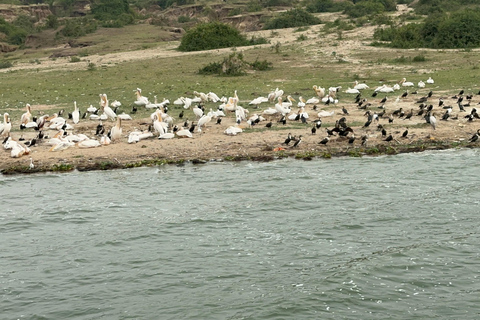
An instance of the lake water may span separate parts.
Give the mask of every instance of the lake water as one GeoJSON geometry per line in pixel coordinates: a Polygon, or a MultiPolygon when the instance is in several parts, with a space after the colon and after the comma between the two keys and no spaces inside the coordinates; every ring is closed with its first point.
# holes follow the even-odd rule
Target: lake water
{"type": "Polygon", "coordinates": [[[0,319],[431,319],[480,319],[480,283],[480,149],[407,154],[370,158],[352,158],[306,161],[288,159],[265,163],[222,163],[59,174],[0,176],[1,203],[0,208],[0,319]]]}

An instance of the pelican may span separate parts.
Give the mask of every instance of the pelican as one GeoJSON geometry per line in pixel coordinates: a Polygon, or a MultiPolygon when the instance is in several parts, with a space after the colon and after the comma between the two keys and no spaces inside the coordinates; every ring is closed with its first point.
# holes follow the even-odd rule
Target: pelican
{"type": "Polygon", "coordinates": [[[101,94],[102,103],[101,104],[103,108],[103,111],[106,116],[112,120],[116,120],[114,119],[118,116],[115,113],[108,104],[108,99],[106,94],[101,94]]]}
{"type": "Polygon", "coordinates": [[[437,121],[434,113],[430,113],[429,116],[428,121],[435,131],[436,128],[437,122],[437,121]]]}
{"type": "Polygon", "coordinates": [[[268,100],[272,102],[276,100],[280,97],[283,96],[284,92],[283,90],[279,89],[278,90],[278,86],[274,91],[270,92],[268,96],[268,100]]]}
{"type": "Polygon", "coordinates": [[[204,115],[198,120],[197,127],[197,131],[199,132],[203,131],[201,129],[202,126],[206,127],[206,124],[211,121],[212,117],[209,115],[204,115]]]}
{"type": "Polygon", "coordinates": [[[412,82],[406,81],[406,78],[404,78],[398,83],[405,87],[413,87],[414,85],[414,83],[412,82]]]}
{"type": "Polygon", "coordinates": [[[258,106],[258,105],[264,102],[268,102],[268,98],[262,97],[258,97],[249,102],[249,105],[254,105],[256,109],[258,106]]]}
{"type": "Polygon", "coordinates": [[[351,89],[349,86],[347,90],[345,90],[345,93],[352,94],[358,94],[360,93],[359,89],[351,89]]]}
{"type": "Polygon", "coordinates": [[[168,128],[168,127],[167,123],[163,122],[162,116],[161,115],[159,111],[157,109],[157,112],[154,117],[153,126],[154,130],[160,135],[161,135],[167,132],[168,128]]]}
{"type": "Polygon", "coordinates": [[[417,85],[419,88],[425,88],[425,82],[424,82],[420,80],[417,85]]]}
{"type": "Polygon", "coordinates": [[[385,84],[384,84],[381,86],[376,88],[375,91],[381,92],[384,93],[389,93],[394,92],[394,89],[391,87],[390,87],[385,84]]]}
{"type": "Polygon", "coordinates": [[[175,134],[171,132],[167,132],[167,133],[162,134],[157,138],[160,139],[171,139],[175,137],[175,134]]]}
{"type": "Polygon", "coordinates": [[[426,83],[430,84],[434,84],[434,80],[430,77],[426,80],[426,83]]]}
{"type": "Polygon", "coordinates": [[[334,115],[335,111],[327,112],[329,111],[321,110],[317,115],[319,118],[324,117],[329,117],[334,115]]]}
{"type": "Polygon", "coordinates": [[[111,139],[106,135],[105,135],[101,137],[100,142],[103,145],[109,145],[111,143],[111,139]]]}
{"type": "Polygon", "coordinates": [[[77,146],[80,148],[93,148],[98,147],[102,145],[100,142],[100,141],[93,139],[86,139],[88,140],[84,140],[77,143],[77,146]]]}
{"type": "Polygon", "coordinates": [[[301,108],[306,106],[306,100],[301,96],[300,95],[299,100],[297,104],[297,106],[301,108]]]}
{"type": "Polygon", "coordinates": [[[226,130],[225,128],[224,134],[233,136],[238,134],[239,133],[243,132],[243,129],[237,126],[229,126],[226,130]]]}
{"type": "Polygon", "coordinates": [[[133,131],[129,134],[128,139],[128,143],[136,143],[140,141],[154,136],[155,135],[151,132],[147,131],[133,131]]]}
{"type": "Polygon", "coordinates": [[[192,108],[192,109],[197,118],[197,119],[202,117],[204,115],[204,111],[197,105],[192,108]]]}
{"type": "Polygon", "coordinates": [[[180,130],[179,130],[175,133],[178,137],[183,138],[192,138],[193,136],[191,132],[187,129],[182,129],[180,130]]]}
{"type": "Polygon", "coordinates": [[[317,104],[321,101],[317,98],[313,97],[309,99],[304,103],[309,104],[317,104]]]}
{"type": "Polygon", "coordinates": [[[132,120],[132,117],[129,115],[123,112],[122,114],[118,115],[118,119],[119,118],[123,120],[132,120]]]}
{"type": "Polygon", "coordinates": [[[215,103],[220,101],[221,100],[218,96],[218,95],[212,92],[208,92],[207,95],[208,99],[213,102],[215,103]]]}
{"type": "Polygon", "coordinates": [[[316,94],[320,99],[324,97],[325,95],[325,88],[319,87],[321,86],[313,85],[313,89],[316,94]]]}
{"type": "Polygon", "coordinates": [[[98,109],[94,107],[92,106],[94,105],[90,105],[87,109],[87,112],[94,114],[98,112],[98,109]]]}
{"type": "Polygon", "coordinates": [[[2,137],[6,137],[10,135],[11,127],[12,127],[8,113],[4,113],[3,118],[4,116],[4,122],[2,123],[0,123],[0,136],[2,137]]]}
{"type": "Polygon", "coordinates": [[[26,112],[22,114],[21,118],[21,122],[20,127],[22,129],[26,128],[26,124],[30,122],[31,114],[31,108],[30,104],[27,103],[26,106],[26,112]]]}
{"type": "Polygon", "coordinates": [[[74,124],[77,124],[79,122],[80,114],[79,109],[78,109],[76,101],[74,101],[74,111],[72,113],[72,119],[74,124]]]}
{"type": "Polygon", "coordinates": [[[193,91],[194,95],[202,100],[200,101],[202,102],[206,102],[208,101],[208,97],[207,94],[206,94],[202,92],[193,91]]]}
{"type": "Polygon", "coordinates": [[[141,91],[143,91],[139,88],[138,87],[135,91],[135,96],[136,94],[137,100],[133,103],[138,106],[145,106],[148,104],[149,104],[148,98],[144,96],[142,96],[141,91]]]}
{"type": "Polygon", "coordinates": [[[115,126],[111,128],[110,133],[110,137],[112,141],[114,141],[120,139],[122,134],[121,122],[121,118],[117,118],[117,121],[115,126]]]}
{"type": "Polygon", "coordinates": [[[354,89],[361,90],[368,89],[369,87],[368,85],[364,83],[360,83],[357,81],[355,81],[354,89]]]}

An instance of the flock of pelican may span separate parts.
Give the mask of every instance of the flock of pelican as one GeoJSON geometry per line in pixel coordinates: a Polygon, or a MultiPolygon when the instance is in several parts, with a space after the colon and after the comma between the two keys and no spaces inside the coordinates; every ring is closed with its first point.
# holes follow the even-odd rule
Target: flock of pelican
{"type": "MultiPolygon", "coordinates": [[[[431,77],[424,81],[420,81],[416,84],[404,78],[392,86],[385,84],[376,87],[370,97],[366,98],[362,93],[370,87],[365,83],[354,82],[353,86],[343,91],[341,86],[325,88],[313,84],[313,97],[306,99],[301,96],[296,99],[277,88],[264,97],[258,97],[250,101],[247,107],[242,107],[236,90],[233,96],[221,98],[213,92],[205,93],[194,91],[194,98],[182,97],[175,100],[172,104],[184,107],[182,111],[175,119],[168,111],[170,102],[167,98],[158,103],[156,95],[153,102],[143,95],[140,88],[134,89],[136,98],[131,105],[133,115],[140,108],[153,111],[150,116],[147,130],[134,130],[125,134],[122,127],[122,121],[132,120],[132,115],[117,112],[122,104],[116,100],[110,103],[106,94],[100,94],[99,108],[89,106],[86,112],[82,113],[75,102],[68,118],[63,117],[62,111],[51,116],[43,114],[33,117],[32,106],[28,103],[19,123],[20,134],[26,130],[33,130],[37,132],[36,137],[25,142],[22,135],[16,139],[12,136],[12,120],[8,113],[4,113],[3,120],[0,124],[0,136],[5,150],[10,150],[11,157],[17,158],[31,153],[31,147],[41,143],[49,146],[49,150],[53,152],[67,149],[75,146],[79,148],[94,148],[121,141],[132,143],[155,137],[159,139],[190,138],[202,132],[213,119],[218,124],[229,114],[234,114],[234,124],[227,126],[222,133],[232,136],[239,134],[246,128],[256,126],[265,121],[265,128],[272,128],[275,117],[283,126],[288,121],[297,121],[303,123],[314,123],[310,130],[313,136],[321,126],[323,117],[334,117],[336,112],[341,115],[333,129],[326,128],[327,135],[317,143],[324,145],[334,136],[345,137],[351,145],[355,140],[355,131],[346,123],[349,113],[344,104],[340,110],[334,107],[339,103],[339,94],[355,94],[354,102],[346,102],[361,112],[367,120],[361,129],[363,146],[368,142],[370,123],[377,123],[377,131],[381,132],[384,141],[397,140],[391,134],[387,136],[386,125],[378,123],[382,119],[391,124],[395,118],[410,120],[418,116],[435,130],[440,121],[465,119],[468,123],[480,118],[475,108],[470,106],[473,95],[465,95],[463,90],[453,97],[456,101],[460,113],[464,112],[465,116],[453,115],[453,107],[446,104],[447,97],[438,97],[438,104],[433,102],[432,91],[416,100],[418,111],[414,112],[414,106],[408,112],[400,108],[388,111],[390,107],[434,83],[431,77]],[[82,121],[98,121],[95,136],[88,136],[82,133],[76,133],[75,127],[82,121]],[[407,91],[397,97],[391,106],[385,107],[389,100],[387,94],[403,89],[407,91]],[[195,118],[192,122],[183,120],[184,110],[191,109],[195,118]],[[205,113],[205,106],[208,102],[217,104],[216,108],[205,113]],[[106,131],[103,122],[114,121],[110,129],[106,131]],[[318,109],[318,105],[333,107],[330,111],[318,109]],[[386,94],[379,102],[373,100],[379,94],[386,94]],[[260,104],[270,104],[260,113],[260,104]],[[259,112],[249,115],[254,110],[259,112]]],[[[286,145],[294,141],[293,147],[299,147],[303,136],[295,137],[289,133],[286,145]]],[[[469,139],[472,143],[478,141],[480,129],[469,139]]],[[[401,138],[407,138],[408,128],[402,134],[401,138]]]]}

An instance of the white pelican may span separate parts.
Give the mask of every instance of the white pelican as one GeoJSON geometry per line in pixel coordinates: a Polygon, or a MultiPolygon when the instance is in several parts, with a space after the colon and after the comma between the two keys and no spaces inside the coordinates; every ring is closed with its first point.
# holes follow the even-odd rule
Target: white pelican
{"type": "Polygon", "coordinates": [[[149,104],[148,98],[144,96],[142,96],[141,91],[143,91],[139,88],[138,87],[135,91],[135,96],[136,94],[137,100],[133,103],[138,106],[145,106],[148,104],[149,104]]]}
{"type": "Polygon", "coordinates": [[[4,137],[9,136],[11,129],[12,126],[10,120],[9,115],[8,113],[4,113],[3,118],[4,116],[4,122],[2,123],[0,123],[0,136],[4,137]]]}
{"type": "Polygon", "coordinates": [[[31,108],[30,104],[27,103],[26,106],[26,112],[22,114],[21,119],[21,121],[20,128],[23,129],[25,128],[27,123],[30,122],[31,116],[31,108]]]}
{"type": "Polygon", "coordinates": [[[413,87],[414,85],[414,83],[409,81],[406,81],[406,78],[404,78],[398,83],[405,87],[413,87]]]}
{"type": "Polygon", "coordinates": [[[254,105],[256,109],[258,106],[258,105],[264,102],[268,102],[268,98],[262,97],[258,97],[249,102],[249,105],[254,105]]]}
{"type": "Polygon", "coordinates": [[[306,105],[306,100],[301,96],[300,95],[299,100],[297,104],[297,106],[301,108],[301,107],[305,107],[306,105]]]}
{"type": "Polygon", "coordinates": [[[212,92],[209,92],[208,94],[207,92],[207,96],[209,100],[215,103],[220,101],[221,100],[218,96],[218,95],[212,92]]]}
{"type": "Polygon", "coordinates": [[[86,139],[88,140],[84,140],[77,143],[77,146],[80,148],[93,148],[98,147],[102,145],[100,142],[100,141],[93,139],[86,139]]]}
{"type": "Polygon", "coordinates": [[[122,114],[118,115],[118,119],[119,118],[123,120],[132,120],[132,117],[130,115],[123,112],[122,114]]]}
{"type": "Polygon", "coordinates": [[[108,104],[108,99],[106,94],[102,94],[101,96],[103,109],[104,114],[109,118],[113,120],[118,116],[115,113],[108,104]]]}
{"type": "Polygon", "coordinates": [[[202,92],[193,91],[193,92],[195,96],[200,98],[202,103],[203,101],[204,103],[208,101],[208,97],[207,94],[206,94],[202,92]]]}
{"type": "Polygon", "coordinates": [[[432,126],[435,131],[436,129],[437,121],[434,113],[430,113],[429,116],[429,122],[431,126],[432,126]]]}
{"type": "Polygon", "coordinates": [[[359,89],[353,88],[353,89],[349,87],[348,87],[346,91],[345,89],[345,93],[352,94],[358,94],[360,93],[359,89]]]}
{"type": "Polygon", "coordinates": [[[159,136],[158,139],[171,139],[175,137],[175,134],[171,132],[166,132],[168,133],[165,133],[159,136]]]}
{"type": "Polygon", "coordinates": [[[266,115],[271,115],[276,114],[279,112],[275,109],[270,107],[268,108],[262,112],[262,113],[266,115]]]}
{"type": "Polygon", "coordinates": [[[321,86],[313,85],[313,89],[316,94],[320,99],[324,97],[325,95],[325,88],[319,87],[321,86]]]}
{"type": "Polygon", "coordinates": [[[420,80],[417,85],[419,88],[425,88],[425,82],[424,82],[420,80]]]}
{"type": "Polygon", "coordinates": [[[335,111],[327,112],[329,111],[322,110],[317,114],[319,118],[324,117],[329,117],[334,115],[335,111]]]}
{"type": "Polygon", "coordinates": [[[24,154],[28,154],[30,153],[30,149],[27,147],[25,147],[20,144],[9,137],[7,141],[4,146],[5,149],[11,149],[11,157],[13,158],[17,158],[23,156],[24,154]]]}
{"type": "Polygon", "coordinates": [[[92,114],[97,112],[98,109],[94,107],[92,106],[94,105],[90,105],[87,109],[87,112],[92,113],[92,114]]]}
{"type": "Polygon", "coordinates": [[[78,108],[77,105],[76,101],[74,101],[74,111],[72,113],[72,119],[74,124],[78,124],[80,117],[80,113],[78,108]]]}
{"type": "Polygon", "coordinates": [[[122,119],[118,118],[115,126],[112,127],[110,133],[110,137],[111,141],[114,141],[120,139],[122,134],[121,121],[121,120],[122,119]]]}
{"type": "Polygon", "coordinates": [[[203,116],[204,115],[204,111],[197,105],[195,105],[192,109],[197,118],[197,119],[203,116]]]}
{"type": "Polygon", "coordinates": [[[233,136],[238,134],[239,133],[243,132],[242,128],[241,128],[237,126],[229,126],[224,132],[225,134],[233,136]]]}
{"type": "Polygon", "coordinates": [[[282,97],[280,97],[278,98],[278,102],[279,103],[275,104],[275,110],[277,110],[277,112],[283,115],[283,116],[291,112],[290,105],[291,107],[291,101],[289,105],[288,102],[285,106],[282,101],[282,97]]]}
{"type": "Polygon", "coordinates": [[[154,118],[153,125],[154,130],[160,135],[161,135],[167,132],[168,128],[168,124],[164,122],[163,121],[160,112],[158,112],[155,116],[154,118]]]}
{"type": "Polygon", "coordinates": [[[311,98],[306,101],[306,104],[318,104],[320,101],[320,99],[313,97],[311,98]]]}
{"type": "Polygon", "coordinates": [[[380,92],[385,93],[389,93],[394,92],[394,89],[392,87],[388,86],[385,84],[382,85],[374,90],[380,92]]]}
{"type": "Polygon", "coordinates": [[[117,108],[121,106],[121,102],[120,102],[116,100],[114,100],[114,101],[110,103],[110,106],[113,108],[117,108]]]}
{"type": "Polygon", "coordinates": [[[211,121],[212,117],[208,115],[204,115],[198,120],[197,127],[197,131],[199,132],[203,131],[201,129],[202,126],[206,127],[206,124],[211,121]]]}
{"type": "Polygon", "coordinates": [[[187,129],[182,129],[175,132],[175,133],[178,137],[183,138],[192,138],[193,136],[191,132],[187,129]]]}
{"type": "Polygon", "coordinates": [[[128,137],[128,143],[136,143],[140,141],[154,136],[152,132],[146,131],[134,131],[130,133],[128,137]]]}
{"type": "Polygon", "coordinates": [[[278,99],[278,98],[283,96],[284,92],[283,90],[277,88],[274,91],[270,92],[268,96],[268,100],[272,102],[278,99]]]}
{"type": "Polygon", "coordinates": [[[106,135],[105,135],[101,137],[100,142],[103,145],[109,145],[111,143],[111,139],[106,135]]]}
{"type": "Polygon", "coordinates": [[[426,80],[426,83],[430,84],[434,84],[434,80],[430,77],[426,80]]]}
{"type": "Polygon", "coordinates": [[[359,82],[355,80],[355,82],[354,89],[361,90],[367,89],[370,87],[367,84],[363,83],[359,83],[359,82]]]}

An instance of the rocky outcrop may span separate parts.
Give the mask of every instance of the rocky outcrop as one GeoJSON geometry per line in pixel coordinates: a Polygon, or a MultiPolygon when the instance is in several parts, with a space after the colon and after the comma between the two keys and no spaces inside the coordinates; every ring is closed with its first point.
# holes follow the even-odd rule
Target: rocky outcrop
{"type": "Polygon", "coordinates": [[[0,5],[0,17],[4,18],[8,22],[12,22],[16,17],[20,15],[24,15],[34,17],[37,21],[41,21],[45,20],[48,16],[52,14],[47,4],[37,4],[35,5],[25,5],[21,6],[7,5],[0,5]]]}

